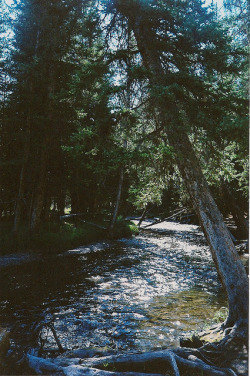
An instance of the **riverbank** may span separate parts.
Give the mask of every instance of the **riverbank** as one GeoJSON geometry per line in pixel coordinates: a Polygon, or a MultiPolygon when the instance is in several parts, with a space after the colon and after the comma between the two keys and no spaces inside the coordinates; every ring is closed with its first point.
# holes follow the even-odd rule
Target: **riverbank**
{"type": "MultiPolygon", "coordinates": [[[[88,244],[106,240],[108,239],[108,233],[107,228],[90,223],[74,222],[53,223],[53,222],[43,224],[37,232],[31,233],[25,224],[22,225],[18,233],[14,235],[12,232],[12,222],[1,223],[0,230],[0,255],[12,255],[15,253],[23,253],[27,254],[34,253],[57,253],[88,244]]],[[[136,225],[121,218],[117,222],[112,234],[112,238],[116,239],[121,237],[130,236],[139,232],[136,225]]],[[[22,255],[19,260],[24,258],[22,255]]]]}
{"type": "MultiPolygon", "coordinates": [[[[55,374],[59,372],[68,376],[87,375],[88,369],[82,365],[93,357],[100,359],[101,356],[143,352],[155,352],[179,347],[179,338],[184,335],[190,335],[212,325],[212,323],[222,321],[220,315],[225,312],[226,300],[202,233],[198,226],[180,224],[173,222],[166,222],[147,227],[136,237],[120,239],[108,242],[101,242],[74,248],[60,254],[49,254],[37,261],[32,261],[28,264],[15,265],[0,269],[2,284],[1,300],[2,312],[1,320],[7,328],[12,328],[11,333],[12,348],[8,359],[12,366],[17,361],[18,366],[15,370],[11,369],[10,374],[55,374]],[[54,328],[62,347],[68,350],[61,354],[51,328],[54,328]],[[25,352],[30,354],[24,362],[19,363],[20,357],[25,352]]],[[[148,226],[151,222],[147,221],[142,226],[148,226]]]]}
{"type": "MultiPolygon", "coordinates": [[[[201,243],[205,245],[207,244],[200,226],[192,224],[188,224],[180,223],[177,221],[169,221],[159,220],[156,218],[148,219],[143,221],[140,226],[140,231],[148,231],[166,235],[170,236],[171,235],[176,237],[176,239],[180,238],[190,238],[190,232],[196,232],[196,236],[198,236],[201,243]],[[186,230],[188,225],[188,231],[186,230]]],[[[237,240],[235,237],[234,241],[235,247],[248,274],[249,274],[249,243],[248,239],[242,240],[237,240]]],[[[137,226],[139,222],[139,218],[131,218],[131,221],[137,226]]],[[[228,228],[231,230],[232,226],[228,228]]]]}
{"type": "Polygon", "coordinates": [[[181,335],[200,330],[206,323],[210,323],[214,316],[226,304],[209,251],[197,226],[167,223],[163,227],[175,226],[175,232],[169,234],[143,230],[138,236],[103,242],[93,243],[86,246],[76,247],[60,254],[48,253],[36,260],[10,265],[0,269],[1,287],[1,321],[3,326],[11,330],[12,352],[9,359],[13,364],[20,354],[33,348],[37,350],[40,346],[39,333],[33,332],[38,324],[42,326],[41,335],[42,341],[46,339],[41,356],[53,358],[58,348],[50,328],[47,332],[46,325],[52,323],[62,346],[70,351],[84,349],[86,357],[96,353],[100,356],[109,353],[125,353],[129,351],[149,351],[169,347],[173,348],[178,346],[178,340],[181,335]]]}

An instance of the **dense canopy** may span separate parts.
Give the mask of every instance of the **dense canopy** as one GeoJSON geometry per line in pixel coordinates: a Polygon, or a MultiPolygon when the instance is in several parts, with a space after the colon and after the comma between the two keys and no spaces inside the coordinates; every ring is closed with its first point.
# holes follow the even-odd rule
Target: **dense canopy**
{"type": "MultiPolygon", "coordinates": [[[[30,247],[31,241],[38,246],[45,246],[45,233],[49,233],[49,248],[53,248],[52,237],[58,232],[62,248],[72,246],[65,239],[71,237],[72,225],[65,227],[62,221],[65,215],[74,214],[81,217],[81,221],[100,230],[99,238],[123,235],[125,229],[124,218],[133,215],[153,215],[163,218],[170,216],[175,209],[184,209],[203,229],[222,283],[226,291],[229,305],[229,314],[222,329],[235,328],[244,338],[248,312],[247,303],[248,287],[247,276],[235,250],[233,240],[222,219],[228,217],[233,218],[239,239],[247,238],[246,218],[248,203],[248,125],[247,97],[248,41],[249,6],[247,1],[225,1],[224,14],[220,13],[215,5],[206,6],[202,0],[49,0],[17,0],[11,3],[1,0],[0,39],[0,146],[1,152],[0,213],[2,224],[1,236],[4,252],[10,248],[17,250],[30,247]]],[[[79,245],[84,236],[80,233],[74,240],[74,245],[79,245]]]]}

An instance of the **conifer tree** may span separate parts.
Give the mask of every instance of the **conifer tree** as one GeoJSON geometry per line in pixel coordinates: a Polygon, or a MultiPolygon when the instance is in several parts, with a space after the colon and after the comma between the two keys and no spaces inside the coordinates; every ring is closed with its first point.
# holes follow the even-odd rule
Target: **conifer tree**
{"type": "Polygon", "coordinates": [[[214,262],[227,294],[229,305],[229,316],[224,324],[224,328],[232,327],[238,332],[246,333],[246,325],[248,314],[248,282],[246,273],[242,264],[238,257],[230,236],[219,211],[212,197],[205,180],[187,134],[191,124],[199,123],[199,117],[205,112],[207,108],[213,110],[214,98],[218,98],[219,94],[211,85],[207,87],[202,83],[204,79],[211,71],[226,72],[231,69],[230,63],[225,57],[229,51],[229,47],[226,36],[213,18],[213,14],[208,14],[199,1],[185,2],[174,2],[170,4],[164,4],[160,1],[148,2],[133,0],[126,2],[122,0],[118,0],[113,4],[118,12],[127,18],[134,35],[145,66],[148,71],[148,76],[151,92],[154,97],[169,143],[173,147],[176,157],[176,162],[188,190],[211,250],[214,262]],[[199,106],[203,103],[205,110],[199,106]]]}

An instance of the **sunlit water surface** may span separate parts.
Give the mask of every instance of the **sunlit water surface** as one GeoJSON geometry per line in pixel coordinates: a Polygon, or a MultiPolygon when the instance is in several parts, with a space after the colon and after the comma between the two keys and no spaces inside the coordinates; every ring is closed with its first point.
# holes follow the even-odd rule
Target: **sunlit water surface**
{"type": "MultiPolygon", "coordinates": [[[[88,253],[88,249],[82,248],[75,251],[53,256],[43,256],[40,260],[32,261],[23,264],[0,268],[1,288],[0,294],[1,324],[14,329],[12,335],[13,343],[22,346],[31,346],[31,326],[44,320],[53,320],[59,338],[63,346],[70,349],[85,348],[100,348],[121,351],[126,350],[141,351],[176,346],[180,335],[199,330],[210,323],[215,313],[227,303],[208,249],[201,234],[196,226],[172,224],[153,226],[154,232],[144,232],[133,239],[122,239],[113,243],[111,247],[95,252],[88,253]]],[[[57,348],[53,337],[49,331],[42,336],[47,336],[45,347],[57,348]]]]}

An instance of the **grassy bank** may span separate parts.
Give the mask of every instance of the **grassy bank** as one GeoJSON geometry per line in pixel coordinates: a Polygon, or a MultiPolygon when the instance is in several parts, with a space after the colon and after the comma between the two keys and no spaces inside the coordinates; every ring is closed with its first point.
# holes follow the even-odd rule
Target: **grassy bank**
{"type": "MultiPolygon", "coordinates": [[[[107,231],[96,227],[87,223],[54,223],[50,222],[42,225],[38,232],[34,233],[30,232],[27,226],[22,225],[19,232],[14,236],[12,232],[12,223],[2,223],[0,226],[0,255],[17,252],[31,251],[48,252],[59,252],[65,250],[70,249],[98,241],[107,240],[107,231]]],[[[128,237],[138,232],[137,228],[133,223],[120,218],[119,217],[113,233],[113,238],[128,237]]]]}

